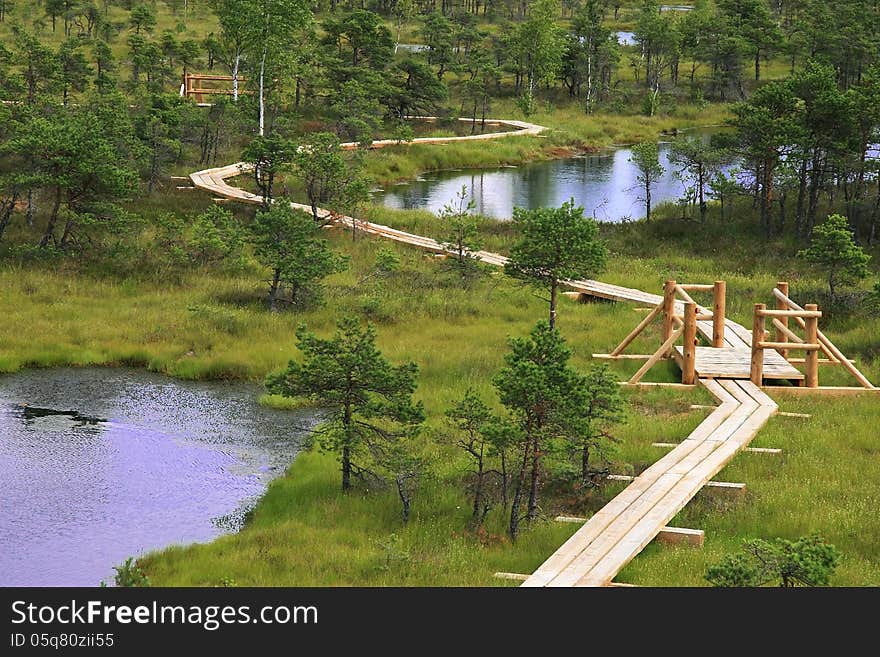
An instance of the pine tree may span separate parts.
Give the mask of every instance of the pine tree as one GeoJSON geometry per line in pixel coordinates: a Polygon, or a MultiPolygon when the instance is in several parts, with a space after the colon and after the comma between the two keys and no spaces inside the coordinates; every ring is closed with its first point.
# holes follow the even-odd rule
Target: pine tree
{"type": "Polygon", "coordinates": [[[526,519],[535,520],[539,513],[539,495],[543,456],[557,440],[575,440],[590,423],[586,378],[575,371],[569,364],[571,353],[558,331],[542,320],[533,329],[527,338],[516,338],[509,341],[511,350],[505,357],[505,367],[492,379],[501,401],[510,413],[515,429],[511,439],[518,453],[509,527],[510,538],[517,539],[523,502],[527,495],[526,519]]]}
{"type": "Polygon", "coordinates": [[[359,474],[377,474],[377,467],[394,470],[397,486],[407,514],[412,481],[420,469],[419,459],[408,445],[416,436],[424,419],[422,403],[413,400],[418,372],[417,364],[410,362],[395,366],[390,364],[376,346],[376,332],[373,324],[362,325],[358,318],[348,317],[338,322],[335,334],[330,339],[321,339],[301,325],[296,332],[302,362],[290,361],[286,370],[267,379],[267,387],[273,393],[291,397],[306,397],[327,410],[326,418],[317,432],[322,448],[340,455],[343,492],[352,487],[352,477],[359,474]]]}
{"type": "Polygon", "coordinates": [[[604,268],[607,256],[606,246],[598,238],[598,226],[593,219],[584,216],[582,207],[575,207],[572,199],[558,208],[541,208],[533,210],[514,208],[513,225],[520,230],[520,240],[511,248],[510,259],[505,265],[505,274],[528,282],[538,288],[549,291],[549,328],[555,328],[558,287],[565,279],[587,278],[600,272],[604,268]]]}
{"type": "Polygon", "coordinates": [[[330,250],[327,242],[318,236],[319,230],[307,213],[292,208],[289,201],[281,199],[268,210],[260,211],[251,227],[251,240],[254,245],[254,254],[257,260],[271,270],[268,298],[269,310],[276,311],[283,284],[288,286],[290,291],[289,303],[297,303],[306,289],[316,294],[318,281],[330,274],[343,270],[347,264],[346,260],[330,250]]]}
{"type": "Polygon", "coordinates": [[[656,142],[651,141],[637,144],[632,147],[632,157],[628,160],[635,165],[638,171],[637,180],[641,185],[644,191],[644,197],[646,212],[646,221],[650,222],[652,209],[652,188],[665,171],[659,161],[659,149],[656,142]]]}
{"type": "Polygon", "coordinates": [[[835,306],[837,286],[852,284],[867,277],[870,256],[855,242],[846,217],[833,213],[821,224],[814,228],[812,240],[809,248],[801,251],[797,254],[814,264],[825,273],[829,289],[831,306],[835,306]]]}

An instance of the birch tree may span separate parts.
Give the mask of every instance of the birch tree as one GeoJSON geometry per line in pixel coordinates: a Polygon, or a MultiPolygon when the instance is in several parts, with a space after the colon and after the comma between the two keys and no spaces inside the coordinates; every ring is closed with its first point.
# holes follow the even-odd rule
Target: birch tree
{"type": "Polygon", "coordinates": [[[242,59],[244,55],[248,25],[253,18],[252,0],[214,0],[213,7],[220,23],[222,40],[224,49],[228,56],[231,70],[234,102],[238,100],[239,94],[239,84],[242,59]]]}
{"type": "Polygon", "coordinates": [[[524,108],[530,111],[533,107],[535,90],[542,82],[554,79],[562,67],[562,61],[565,45],[564,33],[557,23],[556,8],[557,4],[552,0],[537,0],[530,7],[528,18],[518,28],[515,39],[525,62],[526,91],[523,101],[524,108]]]}
{"type": "Polygon", "coordinates": [[[265,111],[267,87],[267,72],[277,60],[283,59],[285,53],[298,48],[297,35],[310,26],[313,20],[313,15],[304,0],[246,0],[245,12],[248,17],[243,29],[246,50],[252,52],[258,62],[258,74],[259,135],[265,135],[265,111]]]}

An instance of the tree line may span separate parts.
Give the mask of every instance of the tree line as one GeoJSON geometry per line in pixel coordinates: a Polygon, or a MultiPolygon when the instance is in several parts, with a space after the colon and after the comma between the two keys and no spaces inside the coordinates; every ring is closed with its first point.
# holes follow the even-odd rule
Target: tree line
{"type": "MultiPolygon", "coordinates": [[[[682,139],[676,144],[675,159],[688,181],[688,199],[706,221],[710,199],[720,202],[723,216],[736,198],[752,196],[752,209],[768,235],[791,229],[807,240],[820,216],[831,210],[848,217],[861,242],[874,243],[880,214],[877,156],[880,9],[869,0],[831,1],[701,0],[688,12],[662,11],[655,0],[623,4],[634,22],[635,46],[622,47],[609,25],[622,6],[606,0],[583,0],[560,4],[552,0],[511,3],[389,1],[326,6],[298,0],[212,0],[219,28],[198,42],[167,31],[157,35],[155,5],[123,2],[127,20],[109,20],[106,3],[91,23],[78,17],[92,14],[89,2],[68,2],[53,16],[64,17],[65,38],[57,48],[47,47],[35,31],[13,23],[10,43],[0,46],[0,95],[7,100],[23,99],[28,111],[6,105],[2,139],[29,128],[28,116],[54,120],[63,113],[53,105],[87,104],[94,95],[107,99],[124,93],[139,148],[115,159],[132,164],[153,190],[170,164],[181,160],[184,146],[198,144],[201,163],[212,163],[228,143],[229,132],[298,135],[306,118],[341,140],[368,143],[377,136],[411,137],[405,116],[427,114],[460,115],[484,121],[495,99],[513,96],[527,115],[544,100],[570,99],[588,112],[640,105],[650,115],[681,99],[698,102],[706,98],[734,101],[731,135],[710,145],[682,139]],[[181,74],[197,69],[226,69],[233,77],[230,96],[199,112],[167,91],[178,86],[181,74]],[[424,49],[416,52],[397,52],[403,23],[416,25],[424,49]],[[733,159],[748,173],[738,178],[721,169],[733,159]],[[768,66],[788,78],[765,81],[768,66]]],[[[652,186],[661,172],[648,146],[637,157],[650,220],[652,186]]],[[[5,214],[25,195],[29,222],[34,214],[34,186],[17,182],[0,206],[5,214]]],[[[327,202],[331,186],[312,190],[310,203],[327,202]]],[[[45,12],[56,12],[55,4],[45,2],[45,12]]]]}

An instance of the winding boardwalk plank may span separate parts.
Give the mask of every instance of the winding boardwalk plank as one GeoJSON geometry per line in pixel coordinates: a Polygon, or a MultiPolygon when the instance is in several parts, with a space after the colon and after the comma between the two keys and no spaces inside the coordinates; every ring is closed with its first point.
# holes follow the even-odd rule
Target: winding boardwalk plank
{"type": "Polygon", "coordinates": [[[693,497],[713,477],[742,449],[747,446],[758,431],[777,410],[777,404],[749,381],[730,380],[718,381],[699,380],[722,403],[687,438],[633,481],[627,488],[593,516],[522,584],[527,587],[546,586],[607,586],[621,569],[644,548],[693,497]]]}

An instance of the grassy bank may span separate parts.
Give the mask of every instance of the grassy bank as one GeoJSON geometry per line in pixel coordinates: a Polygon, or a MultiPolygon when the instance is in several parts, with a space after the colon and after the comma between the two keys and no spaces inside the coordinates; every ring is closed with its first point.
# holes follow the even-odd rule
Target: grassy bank
{"type": "Polygon", "coordinates": [[[365,161],[366,171],[379,185],[414,177],[423,172],[447,169],[504,166],[557,157],[567,152],[588,151],[610,146],[657,139],[663,133],[695,127],[722,124],[729,116],[729,106],[722,104],[681,104],[669,111],[650,117],[639,114],[622,114],[603,112],[586,115],[581,108],[568,102],[558,104],[542,103],[535,114],[526,117],[511,98],[494,102],[490,113],[493,118],[525,120],[549,128],[539,138],[515,137],[495,140],[441,144],[404,144],[371,152],[365,161]]]}

